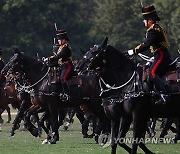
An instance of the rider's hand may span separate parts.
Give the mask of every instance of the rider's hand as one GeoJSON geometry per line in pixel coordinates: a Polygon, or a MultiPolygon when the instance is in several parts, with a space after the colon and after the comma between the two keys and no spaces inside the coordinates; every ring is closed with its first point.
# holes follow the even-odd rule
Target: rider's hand
{"type": "Polygon", "coordinates": [[[44,57],[42,59],[43,62],[47,63],[49,59],[44,57]]]}
{"type": "Polygon", "coordinates": [[[128,51],[128,55],[130,56],[134,55],[134,51],[135,50],[131,49],[129,50],[128,51]]]}
{"type": "Polygon", "coordinates": [[[50,59],[46,58],[45,57],[44,62],[48,62],[48,60],[50,59]]]}

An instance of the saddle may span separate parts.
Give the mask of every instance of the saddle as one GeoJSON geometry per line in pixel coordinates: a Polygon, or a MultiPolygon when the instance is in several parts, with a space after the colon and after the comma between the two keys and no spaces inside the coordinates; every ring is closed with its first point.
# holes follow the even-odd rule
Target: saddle
{"type": "MultiPolygon", "coordinates": [[[[51,68],[48,75],[49,77],[49,83],[54,84],[59,83],[60,79],[59,81],[60,78],[59,76],[59,72],[60,70],[58,68],[54,67],[52,68],[51,68]]],[[[73,86],[78,86],[78,87],[82,85],[82,80],[81,76],[77,76],[77,75],[75,72],[72,77],[69,79],[68,79],[67,83],[69,87],[70,85],[73,86]]]]}
{"type": "Polygon", "coordinates": [[[50,70],[48,75],[49,79],[49,83],[52,84],[60,83],[59,82],[59,77],[58,73],[59,75],[58,71],[60,71],[55,67],[50,67],[50,70]]]}
{"type": "MultiPolygon", "coordinates": [[[[165,75],[166,76],[164,76],[161,78],[170,89],[171,93],[180,93],[180,62],[177,62],[178,57],[175,61],[170,64],[168,70],[165,75]]],[[[148,82],[148,83],[150,82],[149,77],[149,67],[145,66],[143,66],[142,81],[144,82],[148,82]]]]}

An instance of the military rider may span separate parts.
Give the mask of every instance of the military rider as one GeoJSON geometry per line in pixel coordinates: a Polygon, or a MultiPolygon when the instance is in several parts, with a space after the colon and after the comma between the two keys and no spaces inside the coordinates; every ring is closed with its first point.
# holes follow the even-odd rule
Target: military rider
{"type": "Polygon", "coordinates": [[[170,55],[168,50],[169,42],[166,34],[162,27],[159,24],[160,19],[157,14],[154,5],[148,5],[150,6],[142,7],[142,12],[144,19],[143,21],[145,26],[147,27],[146,37],[144,41],[142,43],[132,50],[129,50],[127,54],[132,55],[135,53],[139,53],[144,51],[150,48],[151,52],[153,55],[155,59],[151,66],[150,67],[150,78],[153,82],[157,90],[161,93],[160,98],[156,103],[160,104],[162,103],[163,104],[170,101],[170,99],[168,95],[168,90],[164,82],[161,78],[167,71],[168,66],[171,62],[171,60],[170,55]]]}
{"type": "Polygon", "coordinates": [[[57,52],[53,52],[53,55],[48,58],[49,59],[49,63],[55,62],[56,61],[61,69],[60,74],[60,81],[62,84],[64,91],[64,93],[68,94],[69,92],[68,86],[66,81],[69,79],[72,74],[74,70],[74,67],[72,63],[71,48],[68,42],[69,41],[66,30],[62,29],[63,30],[57,30],[57,34],[56,34],[59,45],[59,50],[58,48],[57,52]]]}

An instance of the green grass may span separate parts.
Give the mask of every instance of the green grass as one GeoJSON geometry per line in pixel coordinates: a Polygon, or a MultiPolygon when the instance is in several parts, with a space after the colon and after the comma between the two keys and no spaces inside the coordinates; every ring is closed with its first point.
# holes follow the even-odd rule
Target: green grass
{"type": "MultiPolygon", "coordinates": [[[[0,133],[0,154],[110,154],[111,149],[109,148],[111,147],[103,148],[99,145],[95,143],[94,139],[83,139],[82,136],[81,131],[81,127],[79,122],[76,118],[75,122],[70,126],[68,131],[64,131],[61,127],[59,131],[60,135],[60,141],[56,143],[58,144],[52,145],[41,145],[42,141],[46,138],[45,133],[43,133],[41,138],[36,138],[32,136],[29,132],[20,130],[17,130],[15,136],[10,138],[9,136],[9,132],[11,128],[12,124],[8,124],[4,123],[2,127],[3,131],[1,132],[0,133]]],[[[146,145],[154,152],[160,154],[179,154],[180,152],[179,143],[177,144],[150,144],[150,143],[146,145]]],[[[122,148],[118,147],[117,153],[125,154],[128,152],[125,152],[122,148]]],[[[132,131],[128,131],[128,135],[132,135],[132,131]]],[[[7,118],[4,114],[3,117],[6,121],[7,118]]],[[[144,153],[140,150],[138,150],[138,153],[144,153]]],[[[160,133],[158,132],[157,136],[160,133]]],[[[170,134],[171,136],[174,134],[170,134]]]]}

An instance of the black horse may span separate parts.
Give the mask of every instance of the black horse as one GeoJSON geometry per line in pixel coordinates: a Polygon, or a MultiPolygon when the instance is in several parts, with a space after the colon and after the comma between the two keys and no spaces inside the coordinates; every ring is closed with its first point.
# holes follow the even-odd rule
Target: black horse
{"type": "Polygon", "coordinates": [[[43,110],[49,112],[52,131],[53,135],[51,138],[50,143],[55,143],[59,140],[59,136],[58,129],[59,128],[58,121],[58,109],[66,107],[76,107],[81,104],[88,103],[94,113],[98,118],[103,120],[106,124],[109,121],[105,115],[103,108],[101,105],[102,101],[99,95],[99,87],[93,85],[96,81],[96,75],[81,75],[74,78],[69,81],[71,85],[70,87],[71,99],[66,101],[61,101],[61,94],[63,93],[63,89],[61,83],[56,83],[52,81],[51,75],[49,75],[50,69],[48,66],[37,60],[23,53],[17,51],[14,55],[2,70],[3,74],[7,72],[10,68],[14,72],[20,72],[28,81],[29,85],[23,86],[31,91],[31,101],[33,105],[28,109],[27,114],[28,118],[27,118],[29,130],[37,131],[31,123],[30,125],[30,120],[28,120],[30,116],[33,112],[43,110]]]}
{"type": "MultiPolygon", "coordinates": [[[[132,143],[132,150],[124,144],[119,144],[125,148],[128,152],[133,154],[137,152],[138,145],[143,149],[145,153],[153,153],[145,146],[144,142],[140,142],[145,139],[145,134],[147,125],[147,121],[151,118],[164,117],[175,117],[179,119],[180,113],[180,106],[179,102],[180,96],[179,91],[176,93],[171,93],[170,96],[172,101],[164,105],[154,105],[154,98],[156,95],[152,94],[146,83],[141,82],[141,76],[138,72],[137,65],[124,54],[119,51],[113,47],[107,44],[107,37],[102,44],[96,45],[87,52],[84,56],[83,60],[81,61],[81,65],[79,65],[79,69],[85,65],[88,67],[88,70],[92,70],[99,74],[99,84],[101,88],[101,95],[103,100],[103,104],[106,110],[107,114],[110,114],[111,119],[115,119],[121,117],[120,124],[120,128],[118,129],[119,126],[118,119],[114,122],[112,129],[112,153],[116,153],[117,139],[123,138],[128,130],[131,122],[133,119],[133,138],[135,142],[132,143]]],[[[180,130],[178,126],[178,128],[176,139],[179,139],[180,130]]]]}

